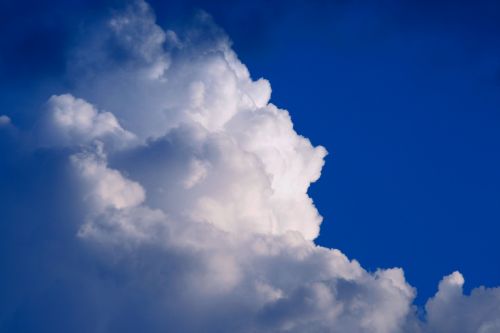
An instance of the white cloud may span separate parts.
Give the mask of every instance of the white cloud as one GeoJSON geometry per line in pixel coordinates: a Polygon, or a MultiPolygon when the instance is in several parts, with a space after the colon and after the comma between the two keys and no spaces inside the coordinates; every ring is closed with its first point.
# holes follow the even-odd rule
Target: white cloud
{"type": "Polygon", "coordinates": [[[88,190],[87,196],[92,199],[94,205],[102,209],[109,207],[116,209],[123,209],[137,206],[143,202],[145,198],[145,192],[141,185],[125,178],[119,171],[108,168],[106,164],[105,157],[101,154],[82,153],[72,156],[72,161],[78,171],[83,179],[88,190]]]}
{"type": "Polygon", "coordinates": [[[10,125],[11,123],[11,121],[9,117],[5,115],[0,115],[0,127],[10,125]]]}
{"type": "Polygon", "coordinates": [[[464,278],[459,272],[455,272],[445,277],[440,283],[438,291],[435,296],[428,301],[426,305],[426,309],[428,314],[428,332],[437,333],[449,333],[453,332],[466,333],[481,333],[500,332],[500,288],[486,288],[482,287],[473,289],[470,295],[464,295],[463,290],[464,278]]]}
{"type": "Polygon", "coordinates": [[[115,116],[109,112],[99,112],[94,106],[82,99],[76,98],[69,94],[54,95],[48,100],[46,112],[42,121],[41,134],[41,143],[45,145],[64,146],[69,146],[81,144],[87,144],[96,139],[108,140],[118,146],[122,146],[131,142],[135,139],[135,135],[123,129],[119,124],[115,116]]]}
{"type": "Polygon", "coordinates": [[[149,7],[137,0],[133,5],[123,12],[117,14],[85,43],[85,47],[75,52],[75,59],[71,68],[75,78],[76,94],[115,114],[124,126],[141,138],[160,137],[170,130],[185,122],[198,124],[211,132],[222,130],[228,121],[243,110],[250,111],[265,107],[270,99],[271,89],[268,81],[264,79],[252,80],[247,68],[241,63],[231,48],[228,39],[214,25],[208,15],[200,15],[199,20],[200,28],[178,34],[172,31],[166,32],[155,23],[154,16],[149,7]],[[111,40],[113,47],[118,47],[122,61],[118,63],[114,57],[115,49],[109,50],[111,40]],[[159,67],[162,75],[149,75],[144,73],[156,73],[159,67]],[[206,36],[205,30],[214,35],[206,36]]]}
{"type": "MultiPolygon", "coordinates": [[[[176,55],[158,51],[165,38],[150,38],[149,33],[165,36],[154,23],[152,14],[140,4],[141,10],[133,14],[129,10],[110,21],[116,39],[134,42],[128,48],[132,58],[146,59],[125,73],[115,70],[106,71],[81,86],[100,88],[83,90],[83,94],[119,116],[142,140],[142,144],[117,152],[104,143],[102,153],[80,153],[72,159],[87,186],[86,195],[96,202],[79,233],[88,242],[111,243],[119,249],[124,244],[159,248],[158,260],[172,252],[181,253],[185,261],[198,263],[179,277],[188,290],[174,301],[187,306],[186,312],[197,304],[197,320],[213,330],[216,324],[213,319],[235,311],[240,331],[311,331],[396,332],[404,324],[415,292],[405,281],[401,270],[382,270],[372,276],[338,251],[317,247],[310,241],[318,235],[321,219],[307,193],[310,183],[318,180],[326,151],[321,147],[313,147],[309,141],[295,132],[288,112],[268,103],[271,90],[267,80],[253,81],[247,69],[238,59],[223,36],[213,44],[200,46],[178,36],[176,55]],[[133,96],[134,102],[128,105],[111,103],[105,97],[115,95],[114,84],[102,90],[104,83],[114,82],[119,76],[121,96],[133,96]],[[161,78],[139,75],[157,59],[171,59],[161,78]],[[219,308],[213,308],[213,302],[223,302],[219,308]],[[144,84],[148,90],[136,89],[144,84]],[[136,118],[140,109],[141,119],[136,118]]],[[[151,272],[146,272],[151,280],[162,279],[151,272]]],[[[154,286],[161,290],[169,286],[154,286]]]]}
{"type": "MultiPolygon", "coordinates": [[[[313,241],[318,235],[321,218],[307,192],[309,185],[320,177],[326,151],[295,132],[289,113],[269,103],[271,91],[269,82],[263,79],[254,80],[232,50],[228,39],[213,27],[208,16],[202,15],[200,24],[214,34],[205,39],[197,29],[183,33],[166,32],[155,23],[154,15],[146,3],[137,1],[122,12],[118,12],[75,52],[72,74],[76,89],[69,94],[51,96],[42,118],[41,143],[46,147],[69,147],[68,151],[58,152],[69,159],[73,177],[58,182],[59,173],[48,183],[69,193],[74,181],[78,183],[75,195],[62,195],[58,207],[69,206],[67,224],[77,223],[73,229],[58,220],[51,225],[49,236],[64,234],[54,245],[38,245],[48,254],[55,247],[70,258],[65,262],[52,261],[37,273],[56,297],[63,293],[62,303],[78,322],[70,331],[177,332],[332,332],[368,333],[497,332],[500,301],[498,289],[476,288],[469,297],[462,293],[463,277],[457,272],[443,279],[438,292],[427,304],[427,321],[420,321],[412,304],[416,292],[405,279],[403,269],[380,269],[371,274],[339,251],[316,246],[313,241]],[[115,60],[107,50],[110,40],[121,48],[124,57],[115,60]],[[88,100],[107,111],[101,112],[88,100]]],[[[36,301],[13,297],[0,303],[8,314],[21,313],[24,322],[37,314],[36,301]]],[[[43,216],[31,216],[33,220],[52,220],[52,206],[48,205],[43,216]]]]}

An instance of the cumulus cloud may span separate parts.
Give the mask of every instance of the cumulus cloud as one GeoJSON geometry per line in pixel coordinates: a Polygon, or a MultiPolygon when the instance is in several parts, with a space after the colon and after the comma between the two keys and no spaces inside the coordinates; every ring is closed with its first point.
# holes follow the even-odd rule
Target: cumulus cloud
{"type": "Polygon", "coordinates": [[[28,205],[49,187],[59,194],[30,211],[20,212],[11,201],[2,233],[11,255],[2,252],[1,265],[16,263],[17,271],[6,273],[19,287],[13,290],[1,287],[7,296],[0,301],[0,328],[10,331],[135,332],[351,332],[355,333],[442,332],[496,332],[500,301],[498,289],[475,289],[469,297],[462,293],[463,278],[458,272],[444,278],[436,295],[426,304],[427,320],[421,322],[412,303],[415,293],[398,267],[369,272],[337,250],[314,245],[322,219],[307,192],[310,184],[319,178],[327,150],[295,132],[289,113],[270,103],[271,87],[265,79],[254,80],[231,48],[228,38],[202,13],[195,28],[182,32],[166,31],[158,25],[148,4],[136,1],[107,20],[74,51],[68,68],[74,89],[65,94],[50,96],[39,121],[37,149],[31,158],[12,152],[0,165],[6,179],[19,172],[30,178],[31,194],[11,184],[5,190],[20,194],[22,204],[28,205]],[[31,245],[23,246],[11,242],[16,235],[31,245]],[[44,177],[39,176],[39,161],[44,161],[44,177]],[[37,285],[28,283],[36,271],[37,285]],[[34,236],[39,228],[45,232],[39,237],[34,236]]]}
{"type": "Polygon", "coordinates": [[[94,201],[94,205],[102,208],[111,207],[115,209],[123,209],[136,206],[142,203],[145,197],[144,190],[138,183],[125,179],[119,171],[108,168],[101,154],[91,155],[85,153],[81,153],[76,155],[72,156],[72,161],[78,171],[81,175],[85,183],[89,188],[89,192],[88,196],[94,201]]]}

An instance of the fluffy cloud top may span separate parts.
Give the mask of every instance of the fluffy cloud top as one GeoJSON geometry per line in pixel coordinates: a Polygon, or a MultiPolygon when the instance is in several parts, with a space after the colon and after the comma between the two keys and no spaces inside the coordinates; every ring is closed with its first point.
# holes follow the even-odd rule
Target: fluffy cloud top
{"type": "Polygon", "coordinates": [[[5,193],[18,194],[22,205],[32,204],[47,187],[56,193],[29,212],[16,210],[12,201],[6,209],[2,237],[6,247],[0,260],[3,267],[17,267],[7,273],[9,281],[18,281],[15,289],[2,286],[0,329],[6,331],[139,332],[338,332],[367,333],[428,332],[489,333],[499,331],[500,297],[498,289],[477,288],[470,296],[462,293],[463,278],[458,271],[443,279],[435,296],[426,304],[427,320],[420,320],[412,303],[415,293],[399,267],[368,272],[339,251],[316,246],[313,241],[318,236],[321,218],[307,192],[309,185],[319,178],[326,151],[295,132],[288,112],[270,103],[271,85],[264,79],[254,80],[232,50],[228,40],[203,13],[196,28],[179,34],[158,26],[149,5],[138,0],[100,26],[74,51],[69,71],[74,89],[67,93],[50,97],[40,117],[35,151],[31,157],[12,152],[0,166],[6,178],[20,173],[30,179],[30,192],[5,185],[5,193]],[[35,271],[36,284],[29,284],[35,271]],[[42,171],[35,167],[44,160],[42,171]]]}
{"type": "Polygon", "coordinates": [[[437,294],[431,299],[427,303],[426,307],[428,315],[428,322],[429,332],[438,332],[442,333],[455,332],[468,332],[488,333],[500,331],[500,288],[496,288],[488,289],[483,287],[474,289],[470,295],[464,295],[463,290],[464,278],[459,272],[455,272],[445,277],[439,284],[439,288],[437,294]]]}

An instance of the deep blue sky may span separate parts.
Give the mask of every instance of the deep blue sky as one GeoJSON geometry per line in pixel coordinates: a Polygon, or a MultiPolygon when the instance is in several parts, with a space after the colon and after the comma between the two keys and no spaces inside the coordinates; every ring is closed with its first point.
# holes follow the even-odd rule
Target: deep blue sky
{"type": "MultiPolygon", "coordinates": [[[[381,267],[402,266],[410,283],[419,289],[419,303],[434,293],[441,276],[458,269],[465,275],[466,287],[499,285],[500,274],[500,101],[500,3],[496,1],[354,1],[286,1],[269,3],[265,1],[151,1],[162,26],[181,27],[197,8],[207,10],[234,41],[234,48],[255,79],[262,76],[270,80],[273,90],[272,102],[290,111],[297,130],[317,144],[324,145],[330,153],[320,181],[312,187],[310,192],[324,218],[319,244],[338,248],[371,270],[381,267]]],[[[27,110],[40,104],[51,94],[65,88],[64,77],[65,55],[78,38],[83,23],[97,19],[106,13],[106,4],[92,1],[8,1],[0,5],[0,113],[10,115],[18,126],[32,126],[27,110]]]]}

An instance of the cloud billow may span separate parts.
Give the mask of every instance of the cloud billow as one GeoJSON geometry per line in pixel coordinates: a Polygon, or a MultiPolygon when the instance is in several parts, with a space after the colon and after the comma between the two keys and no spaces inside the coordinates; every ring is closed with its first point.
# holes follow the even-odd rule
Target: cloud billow
{"type": "Polygon", "coordinates": [[[0,331],[46,332],[353,332],[395,333],[400,332],[497,332],[500,328],[500,290],[479,288],[467,296],[462,293],[463,278],[458,271],[443,279],[436,294],[426,305],[426,320],[420,320],[413,302],[416,292],[406,281],[402,268],[367,271],[339,251],[314,245],[322,219],[307,192],[309,185],[320,177],[326,151],[295,132],[289,113],[270,103],[271,87],[265,79],[254,80],[234,52],[227,37],[211,22],[209,15],[201,13],[194,28],[180,33],[162,29],[156,22],[152,9],[144,2],[138,0],[100,24],[70,56],[68,72],[73,90],[50,96],[32,133],[13,133],[11,119],[5,116],[0,132],[6,154],[0,165],[2,173],[2,194],[10,196],[3,204],[0,265],[8,269],[0,290],[0,331]],[[23,189],[15,185],[14,177],[26,177],[23,189]]]}

